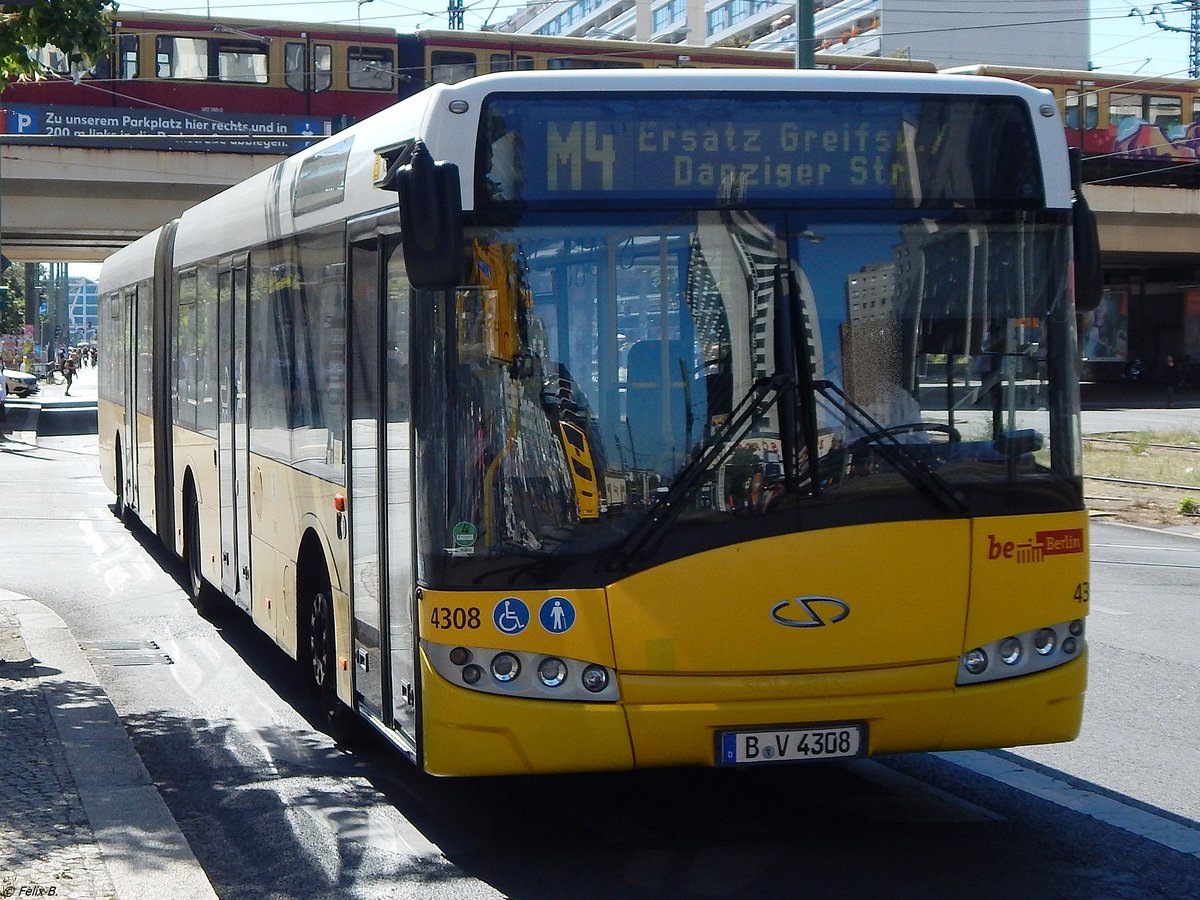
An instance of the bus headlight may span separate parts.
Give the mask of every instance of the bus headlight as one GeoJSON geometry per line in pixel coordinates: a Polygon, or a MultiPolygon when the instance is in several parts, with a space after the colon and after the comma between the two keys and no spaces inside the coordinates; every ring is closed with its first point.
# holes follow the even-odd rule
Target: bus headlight
{"type": "Polygon", "coordinates": [[[967,685],[1026,675],[1056,667],[1075,659],[1083,648],[1083,620],[1078,619],[1044,627],[1005,637],[966,652],[960,657],[956,685],[967,685]],[[989,666],[990,659],[998,659],[1003,665],[989,666]],[[1033,652],[1026,652],[1026,647],[1032,647],[1033,652]]]}
{"type": "Polygon", "coordinates": [[[585,689],[593,693],[599,693],[607,688],[609,681],[607,670],[603,667],[596,665],[590,665],[582,673],[582,683],[585,689]]]}
{"type": "Polygon", "coordinates": [[[561,659],[550,657],[543,660],[538,667],[538,677],[543,684],[549,687],[557,687],[565,681],[567,676],[567,668],[561,659]]]}
{"type": "Polygon", "coordinates": [[[432,668],[450,683],[470,690],[498,695],[562,701],[615,702],[621,698],[615,670],[593,661],[507,649],[438,644],[422,640],[421,649],[432,668]]]}
{"type": "Polygon", "coordinates": [[[498,654],[492,659],[491,668],[492,675],[495,680],[501,683],[511,682],[520,674],[521,668],[520,660],[511,653],[504,652],[498,654]]]}
{"type": "Polygon", "coordinates": [[[970,674],[975,675],[981,674],[986,670],[988,663],[988,658],[986,653],[981,648],[977,648],[963,655],[963,666],[970,674]]]}

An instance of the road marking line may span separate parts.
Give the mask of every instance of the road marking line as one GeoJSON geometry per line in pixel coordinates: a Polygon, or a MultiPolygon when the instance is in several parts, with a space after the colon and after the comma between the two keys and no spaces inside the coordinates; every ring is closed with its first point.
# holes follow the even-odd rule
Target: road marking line
{"type": "Polygon", "coordinates": [[[981,751],[957,751],[933,754],[939,758],[1073,811],[1081,813],[1169,848],[1200,859],[1200,828],[1192,828],[1170,819],[1122,803],[1107,796],[1075,787],[1062,780],[1055,779],[1019,765],[1011,760],[981,751]]]}

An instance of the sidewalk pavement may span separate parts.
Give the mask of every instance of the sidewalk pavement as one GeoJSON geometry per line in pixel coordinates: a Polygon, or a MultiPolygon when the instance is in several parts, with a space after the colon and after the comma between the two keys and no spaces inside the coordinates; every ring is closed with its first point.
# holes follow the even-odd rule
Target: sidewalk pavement
{"type": "Polygon", "coordinates": [[[41,603],[0,588],[0,898],[50,896],[62,898],[138,900],[158,896],[195,900],[215,898],[215,893],[141,761],[86,656],[60,617],[41,603]]]}

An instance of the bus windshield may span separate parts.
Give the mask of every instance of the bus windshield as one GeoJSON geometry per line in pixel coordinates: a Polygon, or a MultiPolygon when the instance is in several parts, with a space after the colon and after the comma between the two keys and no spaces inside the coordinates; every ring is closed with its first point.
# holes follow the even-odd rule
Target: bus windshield
{"type": "Polygon", "coordinates": [[[580,584],[602,584],[614,571],[769,535],[872,521],[1009,514],[1081,508],[1067,220],[1061,211],[842,211],[718,209],[656,212],[527,213],[515,224],[467,229],[474,270],[469,284],[436,300],[434,370],[439,373],[423,457],[430,475],[422,517],[434,582],[519,583],[568,578],[580,584]]]}

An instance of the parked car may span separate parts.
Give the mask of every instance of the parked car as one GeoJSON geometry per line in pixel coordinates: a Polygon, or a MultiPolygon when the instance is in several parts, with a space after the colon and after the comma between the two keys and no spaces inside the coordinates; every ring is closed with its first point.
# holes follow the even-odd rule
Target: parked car
{"type": "Polygon", "coordinates": [[[38,390],[38,383],[35,376],[15,369],[4,369],[3,374],[9,395],[17,397],[26,397],[38,390]]]}

